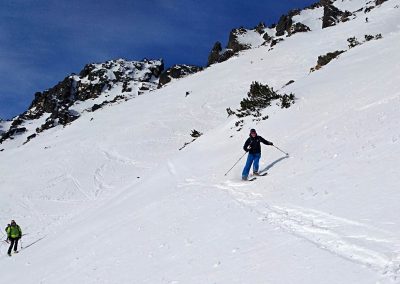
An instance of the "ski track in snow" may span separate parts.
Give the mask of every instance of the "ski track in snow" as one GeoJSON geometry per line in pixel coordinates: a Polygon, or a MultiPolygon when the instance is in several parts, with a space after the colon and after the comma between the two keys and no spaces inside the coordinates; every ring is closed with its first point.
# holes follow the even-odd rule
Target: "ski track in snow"
{"type": "Polygon", "coordinates": [[[258,215],[258,219],[269,224],[312,243],[318,247],[338,256],[348,260],[362,265],[380,273],[385,277],[395,281],[400,279],[400,239],[389,232],[370,225],[337,216],[313,209],[290,205],[276,205],[268,204],[260,193],[252,193],[247,183],[227,181],[219,184],[208,184],[197,181],[193,179],[187,179],[178,186],[183,187],[189,186],[210,187],[214,187],[226,191],[240,205],[254,212],[258,215]]]}

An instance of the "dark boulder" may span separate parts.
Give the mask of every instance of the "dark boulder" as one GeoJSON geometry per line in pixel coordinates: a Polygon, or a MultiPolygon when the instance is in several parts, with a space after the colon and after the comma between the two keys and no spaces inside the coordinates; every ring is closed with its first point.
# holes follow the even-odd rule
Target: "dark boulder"
{"type": "Polygon", "coordinates": [[[303,32],[307,32],[312,30],[306,25],[298,22],[291,26],[289,34],[291,35],[296,33],[303,32]]]}
{"type": "Polygon", "coordinates": [[[317,62],[318,66],[321,67],[328,64],[331,61],[336,58],[341,54],[345,52],[344,50],[339,50],[337,51],[328,53],[322,56],[319,56],[317,62]]]}
{"type": "Polygon", "coordinates": [[[93,112],[101,108],[102,106],[98,104],[94,104],[91,109],[92,113],[93,112]]]}
{"type": "Polygon", "coordinates": [[[377,0],[375,1],[376,5],[380,5],[388,0],[377,0]]]}
{"type": "Polygon", "coordinates": [[[272,37],[266,32],[263,36],[263,38],[267,43],[272,42],[270,41],[274,38],[272,37]]]}
{"type": "Polygon", "coordinates": [[[26,141],[23,143],[25,144],[29,142],[29,141],[37,136],[38,135],[34,133],[34,134],[28,136],[26,141]]]}

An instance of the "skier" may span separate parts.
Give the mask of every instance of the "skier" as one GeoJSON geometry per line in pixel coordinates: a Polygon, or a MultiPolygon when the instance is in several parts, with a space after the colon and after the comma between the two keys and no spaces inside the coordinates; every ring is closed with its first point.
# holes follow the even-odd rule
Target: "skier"
{"type": "Polygon", "coordinates": [[[253,163],[253,175],[259,175],[259,162],[261,155],[261,147],[260,143],[262,142],[264,144],[273,146],[272,142],[266,140],[262,137],[257,135],[257,133],[255,129],[251,129],[249,137],[246,141],[243,147],[244,151],[249,152],[245,167],[244,168],[242,174],[242,178],[243,180],[247,180],[252,165],[253,163]]]}
{"type": "Polygon", "coordinates": [[[14,220],[12,220],[10,226],[9,225],[6,229],[8,239],[10,242],[10,246],[8,250],[8,255],[11,256],[11,252],[13,248],[14,249],[14,253],[17,253],[18,242],[19,240],[22,236],[22,232],[20,228],[16,223],[14,220]]]}

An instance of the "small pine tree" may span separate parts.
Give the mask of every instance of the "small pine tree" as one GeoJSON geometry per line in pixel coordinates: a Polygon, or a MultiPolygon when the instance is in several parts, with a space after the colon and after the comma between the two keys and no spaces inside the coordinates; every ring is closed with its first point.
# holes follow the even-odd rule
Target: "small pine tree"
{"type": "Polygon", "coordinates": [[[240,109],[237,110],[236,116],[239,117],[252,116],[258,118],[260,118],[262,115],[261,111],[266,108],[270,106],[274,100],[280,99],[281,101],[282,108],[288,108],[293,103],[295,98],[294,94],[286,95],[280,95],[273,90],[273,88],[255,81],[250,85],[250,90],[247,94],[247,98],[244,98],[240,103],[240,109]]]}

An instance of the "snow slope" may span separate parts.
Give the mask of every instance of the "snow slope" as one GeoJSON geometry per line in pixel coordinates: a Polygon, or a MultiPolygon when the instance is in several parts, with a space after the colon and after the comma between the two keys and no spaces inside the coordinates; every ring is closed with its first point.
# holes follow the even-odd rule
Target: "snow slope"
{"type": "Polygon", "coordinates": [[[400,29],[400,0],[390,0],[368,13],[369,23],[362,17],[330,28],[292,36],[271,49],[263,46],[243,52],[238,56],[148,94],[93,113],[83,113],[80,119],[65,128],[54,128],[25,145],[0,152],[0,223],[6,224],[10,218],[15,218],[27,235],[22,238],[24,249],[18,256],[5,257],[6,246],[2,242],[0,262],[2,281],[17,283],[348,283],[400,283],[400,218],[398,214],[400,134],[400,88],[398,84],[400,29]],[[244,131],[236,132],[235,119],[226,115],[226,107],[236,108],[247,92],[252,81],[259,81],[279,89],[290,80],[296,81],[281,91],[295,93],[298,99],[292,108],[282,110],[275,106],[264,111],[270,118],[257,124],[246,118],[244,131]],[[251,183],[240,182],[242,162],[227,176],[223,175],[242,154],[241,148],[249,129],[254,127],[264,137],[291,154],[288,159],[273,147],[264,147],[261,167],[269,170],[269,175],[251,183]],[[317,72],[309,73],[319,56],[339,49],[347,51],[317,72]],[[365,34],[384,36],[348,50],[346,38],[355,36],[362,40],[365,34]],[[189,134],[192,129],[204,132],[202,136],[179,152],[184,143],[192,140],[189,134]]]}

